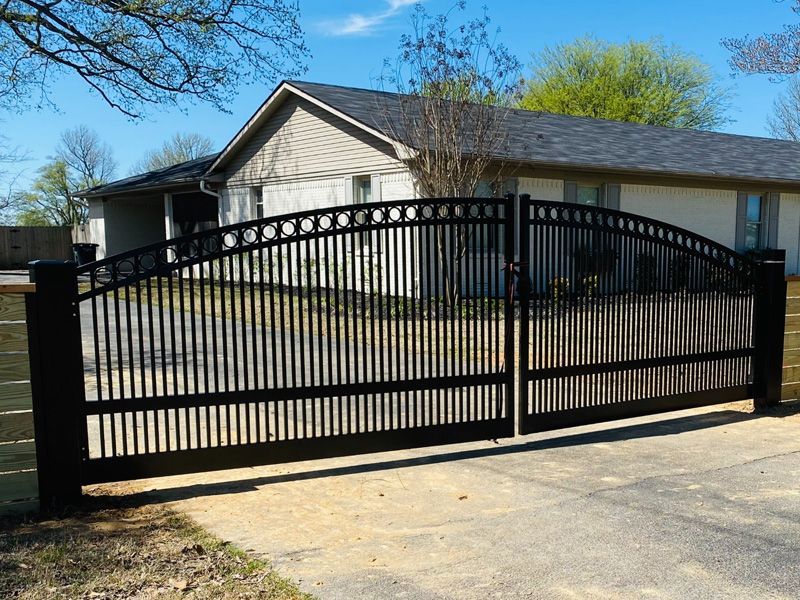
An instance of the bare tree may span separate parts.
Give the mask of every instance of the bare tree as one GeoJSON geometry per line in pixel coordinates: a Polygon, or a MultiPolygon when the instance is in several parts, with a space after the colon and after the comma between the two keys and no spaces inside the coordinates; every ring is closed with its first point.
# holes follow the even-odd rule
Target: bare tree
{"type": "Polygon", "coordinates": [[[9,166],[26,160],[27,156],[19,148],[10,146],[6,137],[0,135],[0,189],[0,222],[9,224],[15,218],[16,210],[16,204],[15,200],[17,192],[16,185],[20,177],[20,173],[12,173],[8,171],[9,166]]]}
{"type": "Polygon", "coordinates": [[[73,195],[78,191],[107,183],[114,175],[116,164],[110,146],[102,142],[94,131],[83,125],[62,132],[54,158],[40,169],[30,191],[11,195],[18,212],[18,223],[28,225],[73,225],[86,223],[88,219],[88,205],[86,201],[73,195]]]}
{"type": "Polygon", "coordinates": [[[308,53],[298,21],[299,7],[294,0],[144,0],[132,2],[121,0],[3,0],[0,4],[0,106],[26,109],[37,102],[50,102],[48,91],[57,72],[75,75],[113,107],[132,117],[139,117],[149,104],[177,104],[182,97],[208,102],[225,111],[239,84],[249,82],[273,83],[278,77],[292,77],[303,71],[302,63],[308,53]]]}
{"type": "Polygon", "coordinates": [[[89,188],[106,183],[112,179],[115,173],[117,166],[111,147],[106,143],[102,142],[96,133],[83,124],[62,132],[56,152],[56,158],[64,162],[70,174],[70,185],[76,190],[89,188]]]}
{"type": "Polygon", "coordinates": [[[774,137],[794,141],[800,141],[800,80],[794,78],[790,82],[786,91],[778,96],[775,101],[773,107],[773,114],[768,117],[768,127],[770,132],[774,137]]]}
{"type": "MultiPolygon", "coordinates": [[[[520,63],[489,31],[490,20],[485,11],[481,17],[453,26],[450,22],[454,10],[464,11],[466,3],[460,2],[448,13],[432,16],[418,3],[412,17],[412,33],[401,36],[398,58],[394,62],[385,61],[381,88],[394,87],[400,94],[382,94],[382,113],[389,135],[399,142],[419,193],[424,197],[472,197],[480,181],[487,178],[497,182],[507,173],[501,158],[509,141],[504,124],[521,88],[520,63]]],[[[448,305],[453,307],[460,295],[460,268],[469,244],[471,229],[465,226],[449,234],[455,236],[453,252],[448,252],[445,227],[437,229],[436,244],[448,305]]]]}
{"type": "Polygon", "coordinates": [[[202,157],[211,154],[214,149],[214,143],[209,137],[196,133],[176,133],[169,140],[165,141],[159,149],[148,151],[143,158],[131,167],[131,175],[159,169],[202,157]]]}
{"type": "MultiPolygon", "coordinates": [[[[730,63],[734,70],[750,74],[755,73],[772,75],[779,78],[800,72],[800,23],[786,24],[782,32],[768,33],[753,38],[746,36],[739,38],[727,38],[722,40],[722,45],[731,52],[730,63]]],[[[800,0],[793,0],[792,11],[800,17],[800,0]]]]}

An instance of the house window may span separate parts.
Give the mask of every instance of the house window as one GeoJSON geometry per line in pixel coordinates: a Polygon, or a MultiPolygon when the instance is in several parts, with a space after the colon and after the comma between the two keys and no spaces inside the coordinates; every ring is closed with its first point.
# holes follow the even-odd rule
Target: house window
{"type": "Polygon", "coordinates": [[[764,201],[763,195],[755,194],[747,194],[744,239],[744,250],[751,250],[763,247],[763,233],[764,201]]]}
{"type": "Polygon", "coordinates": [[[621,186],[619,183],[599,182],[589,179],[581,181],[569,180],[564,181],[564,201],[570,203],[574,204],[619,210],[620,206],[621,186]]]}
{"type": "Polygon", "coordinates": [[[577,203],[582,205],[597,206],[601,206],[601,186],[587,185],[579,185],[577,187],[577,203]]]}
{"type": "MultiPolygon", "coordinates": [[[[353,177],[353,196],[355,204],[365,204],[372,201],[372,179],[370,175],[353,177]]],[[[359,245],[362,249],[362,251],[369,252],[370,240],[370,236],[372,233],[373,252],[380,252],[380,235],[376,232],[361,231],[358,235],[359,245]]],[[[369,217],[368,212],[356,212],[355,219],[357,224],[364,225],[368,223],[369,217]]]]}
{"type": "MultiPolygon", "coordinates": [[[[496,253],[502,251],[501,240],[501,228],[493,225],[480,226],[478,225],[473,225],[470,234],[471,243],[467,244],[473,252],[480,253],[496,253]]],[[[480,180],[477,185],[473,195],[477,198],[492,198],[496,196],[495,192],[496,188],[490,181],[480,180]]]]}
{"type": "Polygon", "coordinates": [[[253,187],[251,190],[251,198],[253,210],[252,209],[253,218],[258,219],[262,219],[264,216],[264,214],[263,187],[253,187]]]}
{"type": "Polygon", "coordinates": [[[368,175],[354,178],[354,198],[356,203],[368,203],[372,201],[372,192],[371,177],[368,175]]]}

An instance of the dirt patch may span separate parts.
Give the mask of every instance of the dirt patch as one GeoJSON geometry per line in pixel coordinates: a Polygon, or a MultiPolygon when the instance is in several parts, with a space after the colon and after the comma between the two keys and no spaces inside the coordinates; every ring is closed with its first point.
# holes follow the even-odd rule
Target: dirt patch
{"type": "Polygon", "coordinates": [[[159,506],[141,507],[112,506],[108,498],[93,498],[85,509],[53,519],[32,522],[0,521],[0,597],[26,599],[59,598],[102,598],[107,599],[138,598],[260,598],[282,600],[309,597],[278,575],[264,562],[251,558],[242,551],[208,533],[187,517],[159,506]]]}
{"type": "MultiPolygon", "coordinates": [[[[789,400],[782,402],[777,406],[759,410],[758,414],[780,418],[792,421],[796,421],[800,422],[800,400],[789,400]]],[[[752,400],[743,400],[720,405],[721,409],[741,412],[751,414],[756,413],[752,400]]]]}

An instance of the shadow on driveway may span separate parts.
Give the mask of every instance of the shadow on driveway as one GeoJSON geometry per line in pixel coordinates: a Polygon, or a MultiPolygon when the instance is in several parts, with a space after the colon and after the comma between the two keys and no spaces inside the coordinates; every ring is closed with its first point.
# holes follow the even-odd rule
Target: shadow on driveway
{"type": "MultiPolygon", "coordinates": [[[[559,435],[527,442],[519,442],[525,438],[509,438],[510,445],[497,445],[493,447],[444,452],[430,455],[318,469],[232,481],[196,484],[155,491],[134,492],[123,497],[114,497],[113,503],[118,506],[120,502],[132,506],[161,503],[201,497],[252,491],[265,485],[318,479],[443,463],[493,456],[506,455],[550,449],[571,447],[645,438],[655,438],[750,421],[766,417],[779,418],[800,414],[800,400],[784,403],[778,407],[763,409],[756,412],[745,412],[738,410],[723,410],[701,414],[695,414],[650,422],[625,425],[566,435],[559,435]]],[[[98,496],[92,501],[102,504],[104,496],[98,496]]]]}

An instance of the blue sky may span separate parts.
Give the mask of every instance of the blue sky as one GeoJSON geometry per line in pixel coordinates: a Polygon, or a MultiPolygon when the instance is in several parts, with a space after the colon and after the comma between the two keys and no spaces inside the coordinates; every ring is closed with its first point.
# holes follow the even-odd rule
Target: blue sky
{"type": "MultiPolygon", "coordinates": [[[[788,0],[672,0],[666,3],[649,0],[600,1],[594,0],[564,0],[492,1],[468,2],[467,13],[478,14],[484,4],[509,49],[528,65],[531,52],[587,34],[614,42],[658,36],[691,52],[708,62],[735,94],[729,116],[734,120],[724,131],[750,135],[766,135],[766,120],[774,99],[783,87],[762,76],[731,76],[726,50],[720,46],[720,38],[776,30],[795,19],[788,0]]],[[[21,182],[28,181],[52,152],[63,129],[80,124],[88,124],[113,146],[120,176],[127,175],[131,164],[176,131],[206,133],[221,148],[237,131],[273,88],[261,86],[242,86],[227,115],[203,105],[188,106],[184,113],[177,110],[152,111],[145,120],[133,122],[110,108],[72,77],[64,77],[54,85],[52,96],[61,110],[31,110],[19,115],[0,112],[0,132],[32,157],[20,166],[25,170],[21,182]]],[[[340,2],[301,0],[301,22],[312,54],[304,80],[374,88],[374,79],[380,74],[383,58],[395,56],[400,34],[406,31],[412,6],[409,0],[353,0],[340,2]]],[[[433,13],[446,11],[454,1],[427,0],[424,5],[433,13]]]]}

